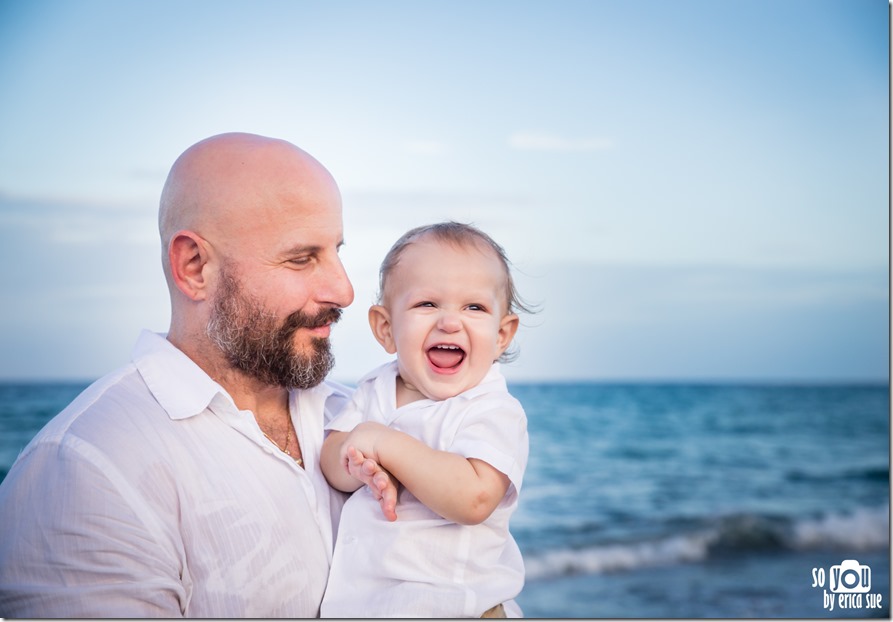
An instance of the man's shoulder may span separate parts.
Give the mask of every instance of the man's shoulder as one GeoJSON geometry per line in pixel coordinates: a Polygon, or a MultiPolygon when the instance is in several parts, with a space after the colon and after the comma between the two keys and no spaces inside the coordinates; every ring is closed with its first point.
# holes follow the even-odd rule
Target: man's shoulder
{"type": "Polygon", "coordinates": [[[128,364],[95,381],[86,388],[44,426],[24,451],[39,443],[61,443],[66,439],[76,438],[91,442],[95,433],[106,435],[109,430],[128,421],[127,412],[134,408],[152,407],[153,403],[152,397],[134,365],[128,364]]]}

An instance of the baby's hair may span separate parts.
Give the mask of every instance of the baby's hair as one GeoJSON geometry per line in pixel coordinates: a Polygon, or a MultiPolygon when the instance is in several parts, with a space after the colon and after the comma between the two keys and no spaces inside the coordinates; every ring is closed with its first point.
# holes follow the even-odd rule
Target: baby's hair
{"type": "MultiPolygon", "coordinates": [[[[471,246],[490,248],[496,254],[504,269],[506,282],[506,313],[534,313],[535,311],[523,301],[517,292],[511,272],[511,265],[503,248],[488,235],[473,225],[450,221],[417,227],[408,231],[395,242],[383,260],[379,273],[379,304],[383,301],[386,283],[389,276],[398,263],[405,249],[413,243],[425,237],[430,237],[435,240],[460,247],[471,246]]],[[[516,352],[507,351],[499,359],[504,362],[512,360],[518,356],[516,352]]]]}

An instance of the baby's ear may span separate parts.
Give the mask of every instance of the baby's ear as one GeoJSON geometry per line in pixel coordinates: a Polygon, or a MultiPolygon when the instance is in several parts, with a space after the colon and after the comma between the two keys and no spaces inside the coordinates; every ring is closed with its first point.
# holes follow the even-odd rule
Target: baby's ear
{"type": "Polygon", "coordinates": [[[502,355],[511,343],[519,327],[519,319],[518,315],[512,313],[503,317],[500,323],[497,340],[497,347],[498,349],[497,358],[502,355]]]}
{"type": "Polygon", "coordinates": [[[384,307],[380,305],[373,305],[369,310],[368,314],[369,324],[376,339],[389,354],[396,354],[396,346],[392,331],[392,327],[388,310],[384,307]]]}

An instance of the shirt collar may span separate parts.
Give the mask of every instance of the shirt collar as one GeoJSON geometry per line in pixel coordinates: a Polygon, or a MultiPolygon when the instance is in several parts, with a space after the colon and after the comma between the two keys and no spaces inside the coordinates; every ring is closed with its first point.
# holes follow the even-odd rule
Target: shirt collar
{"type": "Polygon", "coordinates": [[[487,373],[478,385],[469,389],[458,396],[467,399],[471,399],[478,395],[492,391],[497,388],[505,390],[507,388],[506,381],[500,370],[500,362],[494,362],[491,366],[487,373]]]}
{"type": "Polygon", "coordinates": [[[165,335],[143,329],[132,352],[132,360],[155,398],[173,420],[177,420],[192,417],[204,411],[216,396],[222,395],[232,404],[232,400],[224,389],[207,375],[194,361],[166,339],[165,335]]]}
{"type": "MultiPolygon", "coordinates": [[[[506,381],[500,370],[500,363],[494,362],[488,370],[483,379],[475,386],[453,397],[437,401],[426,399],[422,399],[412,403],[418,406],[425,406],[448,400],[468,400],[485,393],[498,389],[507,390],[506,381]]],[[[378,383],[382,394],[394,394],[391,398],[395,402],[391,407],[395,407],[396,393],[396,378],[399,373],[398,362],[393,360],[373,370],[361,379],[358,384],[371,379],[378,383]]]]}
{"type": "MultiPolygon", "coordinates": [[[[218,396],[226,400],[235,410],[235,404],[226,390],[211,378],[189,357],[166,339],[165,335],[143,329],[133,350],[132,360],[155,398],[173,420],[189,418],[203,412],[218,396]]],[[[339,398],[332,403],[333,411],[339,410],[350,390],[335,383],[327,381],[307,390],[305,394],[315,396],[324,403],[332,396],[339,398]]],[[[291,391],[291,399],[295,398],[297,391],[291,391]]]]}

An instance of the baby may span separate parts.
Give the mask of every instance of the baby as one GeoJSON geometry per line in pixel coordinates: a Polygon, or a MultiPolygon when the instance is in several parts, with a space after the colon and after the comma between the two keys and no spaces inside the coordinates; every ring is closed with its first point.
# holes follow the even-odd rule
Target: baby
{"type": "Polygon", "coordinates": [[[509,394],[497,361],[503,358],[519,326],[518,310],[526,310],[516,293],[504,250],[488,236],[472,226],[449,222],[412,229],[393,245],[380,270],[380,303],[369,309],[369,323],[376,338],[396,359],[362,378],[351,403],[331,424],[322,452],[322,468],[331,486],[352,494],[343,508],[328,586],[321,608],[322,617],[517,617],[522,613],[513,600],[524,584],[524,567],[520,552],[509,531],[509,519],[516,507],[529,452],[526,416],[520,403],[509,394]],[[399,499],[386,484],[389,477],[399,483],[399,499]]]}

